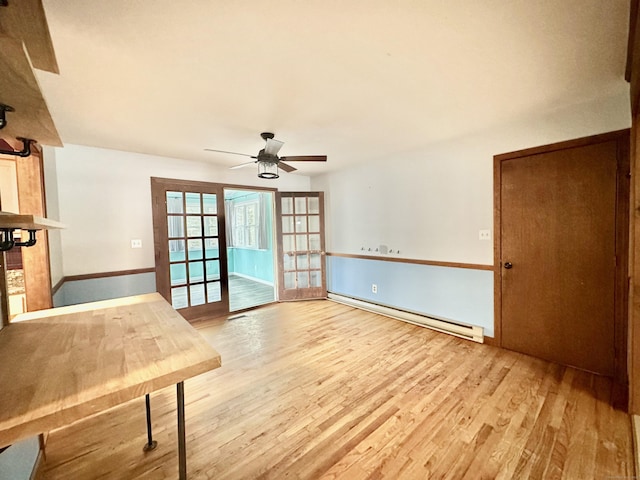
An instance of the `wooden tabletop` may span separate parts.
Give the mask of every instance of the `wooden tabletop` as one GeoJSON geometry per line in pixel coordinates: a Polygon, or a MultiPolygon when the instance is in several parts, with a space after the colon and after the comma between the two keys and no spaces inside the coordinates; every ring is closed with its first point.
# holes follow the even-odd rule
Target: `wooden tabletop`
{"type": "Polygon", "coordinates": [[[187,322],[157,293],[142,295],[22,314],[0,332],[0,447],[11,444],[23,438],[51,430],[92,414],[219,367],[221,363],[220,356],[194,328],[187,322]]]}

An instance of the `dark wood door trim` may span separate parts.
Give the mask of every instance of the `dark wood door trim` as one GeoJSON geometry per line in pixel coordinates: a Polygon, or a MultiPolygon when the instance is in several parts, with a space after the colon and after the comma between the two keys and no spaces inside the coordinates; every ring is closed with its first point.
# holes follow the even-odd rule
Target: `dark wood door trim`
{"type": "Polygon", "coordinates": [[[501,162],[505,160],[514,159],[522,157],[562,150],[616,140],[626,137],[628,138],[630,134],[630,129],[619,130],[591,136],[545,145],[534,147],[496,155],[494,157],[494,166],[496,160],[501,162]]]}
{"type": "Polygon", "coordinates": [[[607,142],[616,141],[618,146],[617,171],[616,229],[616,275],[615,298],[615,378],[618,383],[626,384],[628,380],[627,373],[628,279],[629,244],[629,213],[630,203],[629,152],[630,130],[626,129],[522,150],[494,156],[494,338],[491,343],[502,346],[502,291],[501,210],[502,166],[504,161],[544,153],[607,142]]]}
{"type": "MultiPolygon", "coordinates": [[[[35,246],[21,249],[24,274],[27,311],[47,309],[52,307],[50,263],[47,230],[37,232],[37,242],[35,246]]],[[[34,148],[30,157],[16,159],[16,168],[19,204],[20,212],[47,217],[44,177],[44,169],[42,153],[39,148],[34,148]]]]}

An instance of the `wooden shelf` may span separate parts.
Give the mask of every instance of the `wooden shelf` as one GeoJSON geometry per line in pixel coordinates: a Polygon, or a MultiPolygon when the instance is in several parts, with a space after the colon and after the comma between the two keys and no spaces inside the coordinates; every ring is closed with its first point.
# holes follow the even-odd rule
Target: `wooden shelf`
{"type": "Polygon", "coordinates": [[[57,62],[43,6],[41,0],[20,0],[9,2],[8,6],[0,8],[0,33],[24,42],[34,68],[54,73],[59,73],[57,62]]]}
{"type": "Polygon", "coordinates": [[[8,212],[0,212],[0,229],[5,228],[11,228],[27,230],[37,230],[58,229],[65,228],[65,225],[59,222],[34,215],[20,214],[16,214],[8,212]]]}
{"type": "Polygon", "coordinates": [[[0,131],[0,136],[31,138],[41,144],[60,147],[62,144],[37,80],[22,41],[5,35],[0,35],[0,102],[13,107],[16,111],[6,113],[7,126],[0,131]]]}

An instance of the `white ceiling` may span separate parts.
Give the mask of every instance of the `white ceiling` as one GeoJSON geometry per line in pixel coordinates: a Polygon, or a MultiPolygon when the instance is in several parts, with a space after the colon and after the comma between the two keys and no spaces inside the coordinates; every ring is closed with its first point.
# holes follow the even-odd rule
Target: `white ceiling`
{"type": "Polygon", "coordinates": [[[63,142],[180,158],[197,159],[230,166],[249,159],[202,151],[207,147],[256,155],[264,144],[258,133],[272,130],[285,144],[279,155],[329,155],[327,164],[295,164],[300,173],[309,175],[382,158],[401,158],[403,152],[419,150],[434,142],[523,119],[544,112],[629,91],[624,78],[629,0],[269,0],[112,0],[108,1],[44,0],[44,4],[61,75],[38,71],[38,77],[63,142]]]}

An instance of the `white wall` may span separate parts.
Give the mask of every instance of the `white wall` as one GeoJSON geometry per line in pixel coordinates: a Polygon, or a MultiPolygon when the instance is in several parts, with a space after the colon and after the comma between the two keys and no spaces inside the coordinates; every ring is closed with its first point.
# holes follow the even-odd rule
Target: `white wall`
{"type": "Polygon", "coordinates": [[[493,155],[630,127],[629,98],[627,93],[562,110],[550,111],[536,118],[526,119],[489,129],[473,136],[454,139],[401,155],[312,179],[311,190],[322,190],[326,192],[327,228],[327,251],[338,253],[371,253],[360,249],[385,245],[394,250],[400,250],[399,257],[441,261],[486,264],[493,264],[493,242],[478,240],[478,229],[490,229],[493,237],[493,155]]]}
{"type": "MultiPolygon", "coordinates": [[[[256,171],[250,168],[231,170],[206,163],[66,144],[64,148],[55,148],[55,168],[57,181],[45,174],[48,191],[53,184],[57,188],[59,220],[68,227],[61,232],[61,247],[63,276],[117,271],[153,267],[154,261],[150,177],[159,177],[254,186],[267,186],[284,190],[309,190],[310,180],[305,176],[284,174],[276,181],[268,181],[257,178],[256,171]],[[142,239],[143,249],[130,249],[130,239],[142,239]]],[[[49,158],[45,154],[45,164],[49,165],[49,158]]],[[[46,172],[50,172],[51,167],[47,166],[46,172]]]]}

